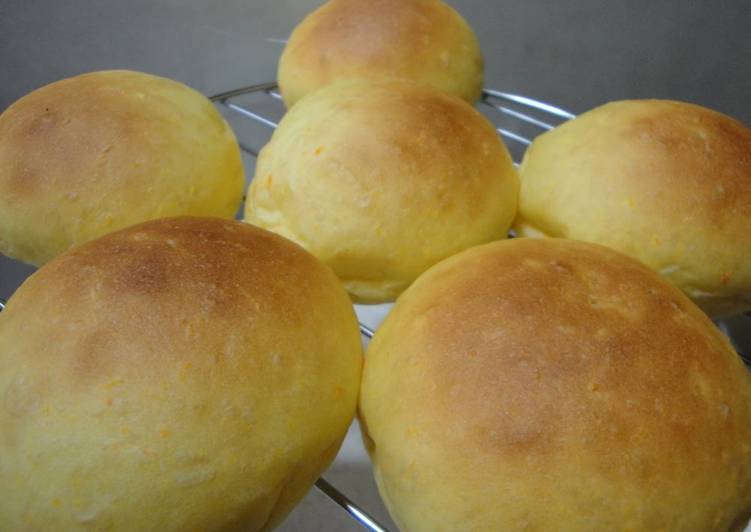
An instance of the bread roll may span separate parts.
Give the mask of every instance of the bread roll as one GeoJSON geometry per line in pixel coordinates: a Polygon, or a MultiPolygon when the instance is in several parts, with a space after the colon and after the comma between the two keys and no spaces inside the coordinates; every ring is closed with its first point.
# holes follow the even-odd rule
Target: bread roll
{"type": "Polygon", "coordinates": [[[243,170],[238,146],[232,131],[208,99],[197,92],[172,80],[136,72],[106,71],[86,74],[56,82],[36,90],[17,101],[0,115],[0,253],[39,266],[71,247],[118,229],[150,219],[187,214],[233,217],[240,206],[244,184],[243,170]]]}
{"type": "Polygon", "coordinates": [[[616,530],[725,531],[741,529],[751,514],[751,384],[748,372],[728,342],[703,313],[677,289],[637,262],[602,246],[566,240],[515,239],[474,248],[438,264],[418,279],[399,299],[367,350],[359,407],[380,491],[398,526],[408,531],[597,531],[616,530]]]}
{"type": "Polygon", "coordinates": [[[246,202],[246,220],[293,239],[334,269],[357,302],[379,302],[393,299],[424,270],[440,260],[470,246],[504,237],[516,211],[518,180],[509,155],[490,122],[466,103],[428,87],[400,80],[337,83],[310,95],[284,117],[268,145],[261,151],[246,202]]]}
{"type": "Polygon", "coordinates": [[[360,337],[350,301],[332,273],[302,249],[280,237],[240,222],[206,218],[176,218],[144,223],[90,242],[47,264],[21,286],[0,315],[0,497],[0,530],[106,530],[110,531],[267,530],[278,524],[332,460],[353,417],[358,392],[361,364],[360,337]]]}
{"type": "Polygon", "coordinates": [[[483,81],[483,60],[477,39],[465,20],[449,6],[439,0],[330,0],[306,17],[293,31],[279,62],[278,79],[285,104],[290,107],[306,94],[340,79],[380,79],[386,77],[405,78],[429,85],[473,103],[480,97],[483,81]]]}
{"type": "Polygon", "coordinates": [[[527,152],[520,171],[522,185],[516,231],[523,236],[547,235],[596,242],[629,254],[656,270],[681,288],[710,315],[731,314],[751,309],[751,130],[727,116],[687,103],[653,100],[616,102],[600,107],[537,138],[527,152]]]}

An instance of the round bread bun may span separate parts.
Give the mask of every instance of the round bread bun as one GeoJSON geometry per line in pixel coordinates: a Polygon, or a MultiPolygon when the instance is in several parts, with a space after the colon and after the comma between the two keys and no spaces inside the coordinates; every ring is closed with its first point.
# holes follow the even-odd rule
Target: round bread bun
{"type": "Polygon", "coordinates": [[[724,531],[739,530],[751,514],[751,383],[748,372],[728,342],[701,311],[676,288],[636,261],[606,248],[587,243],[555,239],[516,239],[473,248],[438,264],[418,279],[399,299],[367,350],[359,408],[380,491],[398,526],[408,531],[499,530],[570,531],[639,530],[724,531]]]}
{"type": "Polygon", "coordinates": [[[207,98],[190,88],[172,80],[137,72],[123,71],[101,71],[62,80],[36,90],[17,101],[0,115],[0,253],[38,266],[70,248],[114,230],[155,218],[180,215],[206,215],[233,218],[241,204],[244,182],[244,175],[239,149],[232,130],[207,98]]]}
{"type": "Polygon", "coordinates": [[[751,309],[751,130],[727,116],[692,104],[655,100],[613,102],[595,109],[537,138],[528,150],[520,170],[521,184],[519,215],[514,227],[521,236],[543,235],[589,241],[606,245],[636,258],[659,272],[679,287],[711,316],[728,315],[751,309]]]}
{"type": "Polygon", "coordinates": [[[175,218],[144,223],[94,240],[48,263],[22,285],[0,315],[0,487],[0,530],[129,530],[268,530],[278,524],[333,459],[355,412],[361,367],[361,343],[351,303],[333,274],[305,251],[276,235],[237,221],[206,218],[175,218]]]}
{"type": "Polygon", "coordinates": [[[426,86],[401,80],[375,82],[340,82],[309,95],[284,117],[268,145],[261,151],[246,202],[246,220],[295,240],[332,268],[358,302],[378,302],[392,300],[430,265],[468,247],[504,237],[515,214],[519,182],[510,157],[490,122],[465,102],[426,86]]]}
{"type": "Polygon", "coordinates": [[[303,96],[337,80],[350,78],[361,79],[378,79],[386,77],[399,77],[426,84],[473,103],[480,97],[483,83],[483,59],[476,36],[463,18],[452,8],[440,0],[330,0],[306,17],[293,31],[280,59],[278,73],[280,89],[286,106],[291,107],[303,96]]]}

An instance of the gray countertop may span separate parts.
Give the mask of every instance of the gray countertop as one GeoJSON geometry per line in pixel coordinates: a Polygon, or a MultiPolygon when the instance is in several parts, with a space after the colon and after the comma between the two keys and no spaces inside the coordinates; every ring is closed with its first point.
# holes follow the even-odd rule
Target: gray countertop
{"type": "MultiPolygon", "coordinates": [[[[611,2],[596,0],[530,0],[510,3],[487,0],[454,0],[449,2],[465,16],[478,34],[486,59],[486,86],[545,100],[577,113],[612,99],[655,97],[685,100],[709,106],[751,124],[751,42],[747,36],[751,23],[749,0],[707,1],[666,0],[611,2]]],[[[209,94],[274,79],[281,46],[266,39],[286,37],[297,22],[321,2],[317,0],[226,0],[218,3],[205,0],[67,0],[0,0],[0,111],[30,90],[58,79],[91,70],[129,68],[175,78],[209,94]]],[[[390,524],[378,497],[356,433],[353,429],[341,455],[326,477],[385,522],[390,524]]],[[[357,525],[314,489],[283,526],[283,530],[358,530],[357,525]]],[[[32,269],[0,257],[0,297],[7,297],[32,269]]],[[[364,319],[371,324],[378,321],[378,309],[364,319]]]]}

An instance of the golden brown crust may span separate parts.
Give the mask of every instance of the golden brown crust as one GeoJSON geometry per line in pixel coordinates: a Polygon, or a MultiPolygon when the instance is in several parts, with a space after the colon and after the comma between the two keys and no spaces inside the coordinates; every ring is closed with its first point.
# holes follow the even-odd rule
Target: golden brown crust
{"type": "Polygon", "coordinates": [[[146,223],[94,240],[48,263],[21,286],[0,315],[0,452],[0,485],[15,487],[0,499],[0,530],[78,529],[255,530],[280,520],[332,460],[352,418],[358,392],[361,361],[359,332],[350,301],[332,273],[301,248],[271,233],[236,221],[202,218],[175,218],[146,223]]]}
{"type": "Polygon", "coordinates": [[[618,530],[730,530],[751,513],[751,385],[747,371],[724,337],[686,297],[645,267],[606,248],[572,241],[519,239],[475,248],[438,264],[421,277],[400,299],[371,344],[366,359],[360,407],[368,432],[379,485],[399,523],[408,530],[618,530]]]}
{"type": "Polygon", "coordinates": [[[549,235],[596,242],[625,252],[664,274],[711,314],[733,313],[751,308],[751,130],[731,118],[705,108],[680,102],[653,100],[611,102],[535,139],[521,168],[522,185],[519,217],[515,225],[524,236],[540,232],[549,235]]]}
{"type": "Polygon", "coordinates": [[[45,262],[72,246],[117,229],[153,218],[182,214],[234,216],[240,203],[244,181],[238,146],[229,127],[209,101],[201,94],[172,80],[130,71],[106,71],[87,74],[59,81],[36,90],[11,105],[0,117],[0,252],[37,265],[45,262]]]}
{"type": "Polygon", "coordinates": [[[471,29],[460,15],[445,3],[435,0],[331,0],[306,17],[294,30],[280,60],[279,81],[286,105],[290,107],[306,94],[339,79],[401,77],[427,84],[473,103],[479,98],[482,87],[483,62],[478,43],[471,29]]]}
{"type": "Polygon", "coordinates": [[[463,101],[422,85],[401,80],[384,80],[377,82],[339,82],[312,94],[287,114],[260,155],[246,205],[246,220],[295,240],[335,270],[353,296],[361,301],[382,301],[395,298],[416,277],[435,262],[473,245],[504,237],[515,213],[518,180],[509,155],[489,121],[463,101]]]}

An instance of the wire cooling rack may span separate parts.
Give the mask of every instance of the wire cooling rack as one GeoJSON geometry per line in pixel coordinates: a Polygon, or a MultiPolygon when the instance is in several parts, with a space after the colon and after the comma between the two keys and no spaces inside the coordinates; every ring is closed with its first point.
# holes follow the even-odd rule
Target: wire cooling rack
{"type": "MultiPolygon", "coordinates": [[[[494,125],[507,146],[516,165],[520,162],[526,148],[536,136],[554,128],[564,122],[575,117],[572,113],[555,106],[524,96],[488,89],[484,89],[478,108],[494,125]]],[[[209,97],[218,106],[227,110],[238,137],[240,148],[251,157],[256,158],[260,149],[269,139],[285,111],[276,83],[271,82],[239,88],[209,97]]],[[[321,476],[315,484],[318,489],[349,513],[364,529],[374,532],[387,532],[386,528],[321,476]]],[[[360,322],[361,335],[370,340],[375,330],[360,322]]],[[[746,363],[751,365],[751,357],[739,353],[746,363]]],[[[725,324],[719,323],[720,328],[727,333],[731,332],[725,324]]],[[[0,298],[0,312],[5,308],[5,300],[0,298]]],[[[751,313],[745,318],[751,319],[751,313]]]]}

